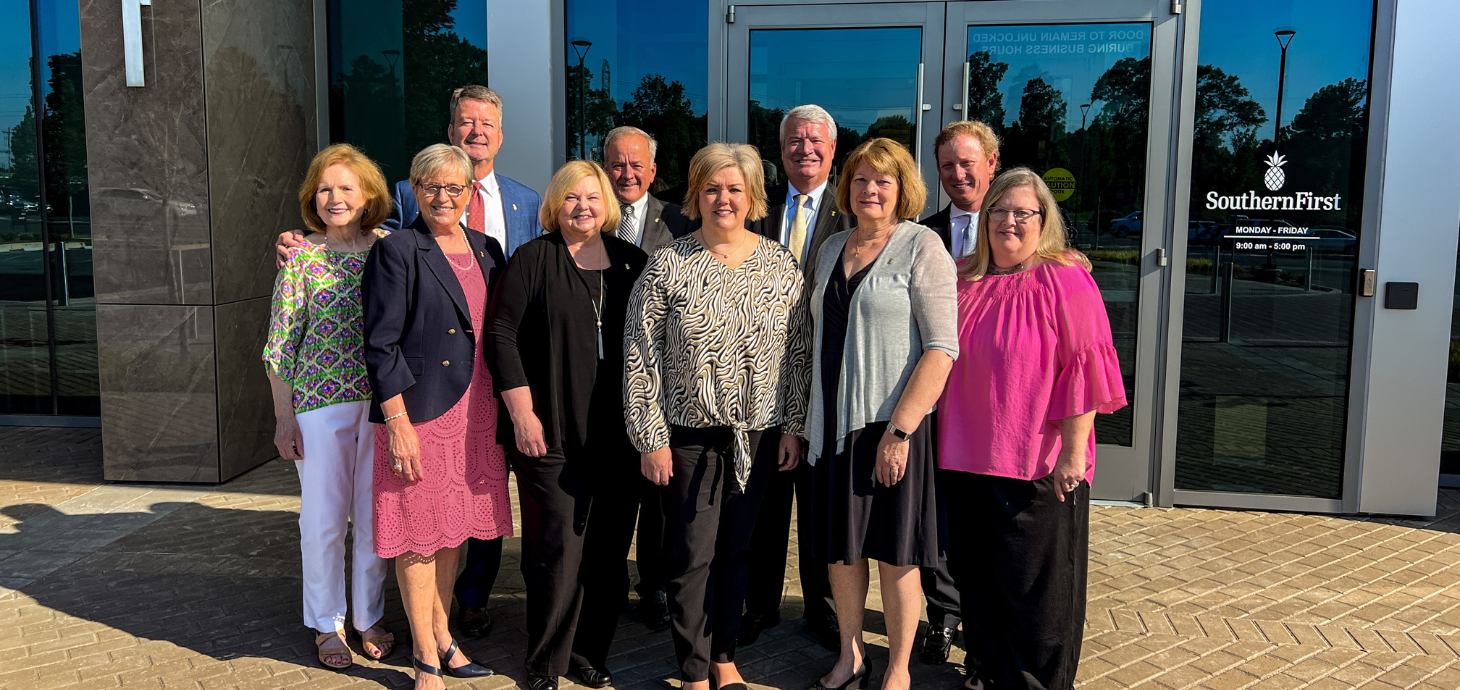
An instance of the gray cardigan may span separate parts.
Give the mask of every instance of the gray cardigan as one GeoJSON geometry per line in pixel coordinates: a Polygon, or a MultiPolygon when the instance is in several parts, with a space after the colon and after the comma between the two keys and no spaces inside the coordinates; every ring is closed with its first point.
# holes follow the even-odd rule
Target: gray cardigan
{"type": "MultiPolygon", "coordinates": [[[[837,415],[836,452],[842,452],[845,436],[874,422],[889,420],[913,371],[925,350],[939,349],[956,359],[958,355],[957,322],[956,267],[937,234],[928,228],[907,220],[894,229],[888,243],[852,296],[848,312],[847,333],[837,400],[830,405],[837,415]]],[[[819,252],[811,310],[815,325],[810,413],[805,429],[810,438],[809,463],[827,452],[822,446],[828,403],[822,399],[821,354],[823,336],[821,312],[825,291],[851,232],[841,232],[827,239],[819,252]]]]}

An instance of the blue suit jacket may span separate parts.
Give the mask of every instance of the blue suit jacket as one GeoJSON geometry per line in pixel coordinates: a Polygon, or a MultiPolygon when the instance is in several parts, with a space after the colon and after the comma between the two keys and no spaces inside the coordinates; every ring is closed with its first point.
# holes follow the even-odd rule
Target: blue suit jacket
{"type": "MultiPolygon", "coordinates": [[[[364,352],[372,393],[370,420],[379,424],[384,420],[379,404],[401,394],[412,422],[427,422],[450,410],[468,390],[477,354],[477,340],[486,334],[474,332],[464,291],[450,264],[419,215],[410,225],[375,242],[362,275],[362,299],[364,310],[364,352]]],[[[480,232],[466,232],[487,286],[487,296],[492,296],[497,277],[507,263],[496,241],[480,232]]]]}
{"type": "MultiPolygon", "coordinates": [[[[501,174],[496,174],[503,201],[503,216],[505,220],[507,233],[507,245],[504,249],[505,255],[510,257],[517,247],[543,234],[543,230],[538,220],[540,197],[535,191],[501,174]]],[[[380,227],[393,232],[414,222],[419,215],[419,208],[409,181],[399,181],[394,189],[394,203],[391,215],[380,227]]]]}

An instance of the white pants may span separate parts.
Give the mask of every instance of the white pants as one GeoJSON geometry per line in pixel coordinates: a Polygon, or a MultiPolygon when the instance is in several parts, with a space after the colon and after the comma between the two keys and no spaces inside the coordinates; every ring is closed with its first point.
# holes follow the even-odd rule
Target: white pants
{"type": "Polygon", "coordinates": [[[303,439],[304,460],[296,461],[301,487],[300,531],[303,578],[303,611],[305,624],[319,632],[342,630],[346,616],[345,539],[349,522],[354,524],[352,574],[353,626],[358,630],[366,630],[383,617],[383,586],[387,563],[376,555],[373,545],[372,492],[374,449],[374,425],[368,421],[369,404],[362,401],[336,404],[296,415],[303,439]]]}

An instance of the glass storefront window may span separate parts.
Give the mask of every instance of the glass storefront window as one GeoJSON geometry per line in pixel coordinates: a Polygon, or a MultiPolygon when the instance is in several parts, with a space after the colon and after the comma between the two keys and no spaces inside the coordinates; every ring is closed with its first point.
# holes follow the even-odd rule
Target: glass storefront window
{"type": "Polygon", "coordinates": [[[650,192],[676,205],[682,201],[689,159],[707,143],[708,69],[708,4],[675,0],[566,0],[566,87],[567,157],[602,160],[601,139],[614,127],[631,124],[648,132],[658,140],[657,176],[650,192]]]}
{"type": "Polygon", "coordinates": [[[408,178],[411,157],[427,145],[446,142],[450,93],[466,84],[488,85],[488,73],[486,0],[328,0],[330,94],[328,99],[331,141],[354,144],[379,163],[386,178],[392,182],[408,178]]]}
{"type": "Polygon", "coordinates": [[[0,131],[5,149],[0,157],[0,414],[53,414],[91,416],[99,414],[96,335],[80,54],[79,10],[77,4],[47,0],[31,3],[18,0],[0,1],[0,131]]]}
{"type": "Polygon", "coordinates": [[[1178,422],[1176,489],[1298,495],[1335,499],[1341,497],[1354,297],[1353,288],[1360,231],[1367,136],[1373,3],[1366,0],[1232,0],[1202,6],[1178,422]]]}

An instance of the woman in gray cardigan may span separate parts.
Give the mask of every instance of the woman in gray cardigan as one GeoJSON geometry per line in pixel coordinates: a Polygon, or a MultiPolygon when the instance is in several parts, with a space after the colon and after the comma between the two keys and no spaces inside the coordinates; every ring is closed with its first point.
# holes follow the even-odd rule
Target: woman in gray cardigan
{"type": "Polygon", "coordinates": [[[826,557],[841,634],[841,651],[836,666],[811,689],[864,688],[868,678],[861,624],[869,583],[868,559],[877,561],[889,641],[889,665],[880,686],[887,690],[909,688],[908,662],[923,600],[918,567],[935,565],[941,547],[931,413],[957,354],[956,265],[933,230],[902,219],[917,215],[927,193],[911,155],[894,141],[877,137],[854,149],[845,163],[837,195],[837,206],[857,217],[857,229],[829,237],[820,251],[811,306],[815,324],[812,400],[806,428],[811,439],[808,460],[815,465],[815,546],[826,557]]]}

